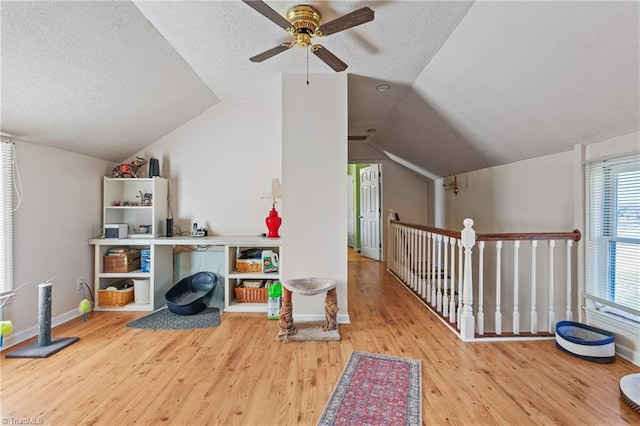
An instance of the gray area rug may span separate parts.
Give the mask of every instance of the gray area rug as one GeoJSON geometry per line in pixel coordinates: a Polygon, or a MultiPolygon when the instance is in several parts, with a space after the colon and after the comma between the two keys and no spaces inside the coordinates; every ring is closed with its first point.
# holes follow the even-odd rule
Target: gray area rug
{"type": "Polygon", "coordinates": [[[125,325],[129,328],[168,330],[179,330],[205,328],[216,327],[220,325],[220,310],[214,307],[210,307],[197,314],[191,315],[180,315],[173,313],[166,308],[162,308],[125,325]]]}
{"type": "Polygon", "coordinates": [[[322,330],[323,321],[311,321],[309,322],[294,322],[294,326],[297,330],[296,334],[287,336],[284,341],[340,341],[341,337],[339,331],[339,327],[335,330],[326,331],[322,330]]]}

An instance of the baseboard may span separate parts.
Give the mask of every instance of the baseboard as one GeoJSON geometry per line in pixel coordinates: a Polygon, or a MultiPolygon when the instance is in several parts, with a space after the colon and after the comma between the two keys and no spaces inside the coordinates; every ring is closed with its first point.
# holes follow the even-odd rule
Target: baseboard
{"type": "MultiPolygon", "coordinates": [[[[306,314],[298,315],[294,314],[293,317],[294,322],[297,321],[303,322],[316,321],[323,321],[326,319],[324,314],[306,314]]],[[[346,314],[337,314],[337,320],[338,324],[350,324],[350,318],[348,313],[346,314]]]]}
{"type": "MultiPolygon", "coordinates": [[[[16,332],[9,336],[3,338],[3,345],[0,351],[1,352],[38,335],[38,326],[37,324],[32,327],[16,332]]],[[[81,316],[77,309],[72,310],[52,318],[52,328],[59,326],[77,317],[81,316]]],[[[52,338],[61,337],[59,336],[54,336],[52,332],[52,338]]]]}

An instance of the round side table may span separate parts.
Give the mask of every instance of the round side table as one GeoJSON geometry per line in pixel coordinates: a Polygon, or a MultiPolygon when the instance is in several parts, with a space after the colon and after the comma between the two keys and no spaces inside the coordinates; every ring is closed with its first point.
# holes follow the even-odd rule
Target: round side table
{"type": "Polygon", "coordinates": [[[292,295],[294,293],[307,296],[312,296],[326,292],[325,303],[325,321],[323,327],[323,331],[334,330],[337,328],[337,313],[338,309],[336,288],[337,284],[336,280],[320,278],[303,278],[283,281],[282,305],[279,317],[279,333],[277,337],[278,340],[286,340],[288,336],[295,334],[296,330],[293,324],[293,319],[292,314],[293,310],[292,295]]]}

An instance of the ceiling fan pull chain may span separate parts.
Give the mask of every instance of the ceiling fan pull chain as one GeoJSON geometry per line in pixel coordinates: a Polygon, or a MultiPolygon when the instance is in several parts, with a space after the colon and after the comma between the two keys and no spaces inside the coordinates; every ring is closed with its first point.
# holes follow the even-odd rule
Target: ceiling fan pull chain
{"type": "Polygon", "coordinates": [[[309,49],[311,48],[307,48],[306,51],[306,71],[307,77],[306,81],[307,87],[309,84],[309,49]]]}

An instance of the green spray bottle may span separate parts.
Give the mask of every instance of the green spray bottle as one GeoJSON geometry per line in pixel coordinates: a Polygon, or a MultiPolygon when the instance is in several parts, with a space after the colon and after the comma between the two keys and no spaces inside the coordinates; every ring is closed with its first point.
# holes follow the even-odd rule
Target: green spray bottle
{"type": "Polygon", "coordinates": [[[268,300],[267,319],[278,319],[281,305],[282,288],[282,284],[279,282],[274,282],[268,289],[268,300]]]}

